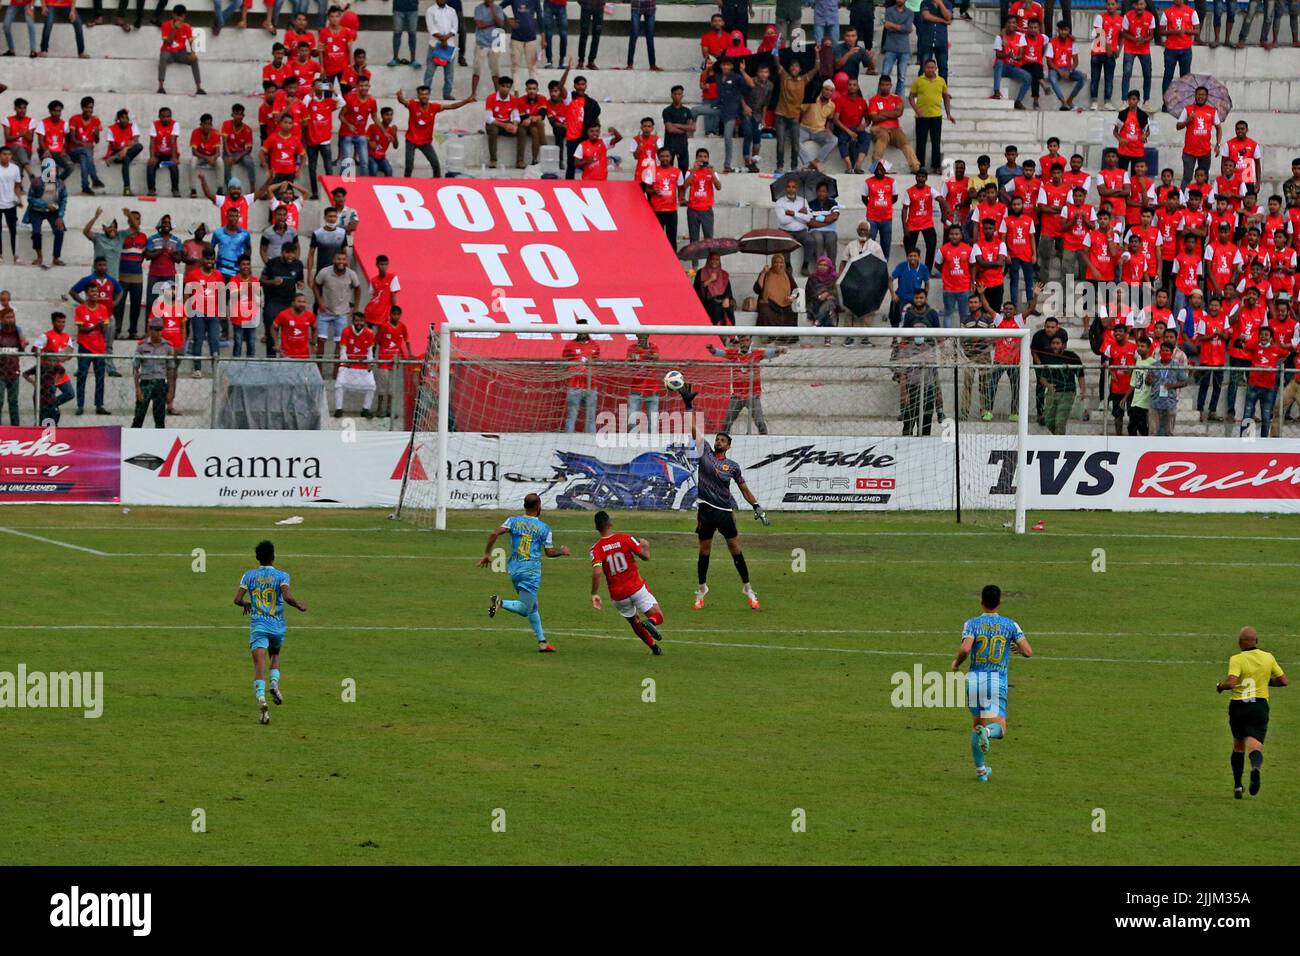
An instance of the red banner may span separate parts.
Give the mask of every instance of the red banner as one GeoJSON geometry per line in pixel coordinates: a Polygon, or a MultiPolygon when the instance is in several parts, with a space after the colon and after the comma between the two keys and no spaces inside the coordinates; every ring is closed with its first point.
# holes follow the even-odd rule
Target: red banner
{"type": "Polygon", "coordinates": [[[120,465],[121,429],[117,427],[70,427],[66,428],[4,427],[0,429],[0,503],[27,502],[118,502],[120,498],[120,465]]]}
{"type": "MultiPolygon", "coordinates": [[[[459,343],[483,355],[558,359],[563,343],[543,327],[558,323],[708,325],[707,315],[639,187],[629,182],[586,183],[560,180],[362,179],[346,182],[338,177],[323,177],[327,191],[341,185],[348,190],[347,201],[360,215],[354,241],[359,266],[370,275],[377,255],[386,255],[402,286],[397,298],[414,345],[422,353],[430,325],[437,327],[450,318],[483,325],[486,336],[459,343]],[[490,332],[492,324],[523,321],[539,326],[539,335],[525,339],[490,332]]],[[[711,337],[655,337],[664,358],[704,356],[711,337]]],[[[602,358],[622,358],[629,339],[610,340],[593,329],[593,338],[601,342],[602,358]]]]}
{"type": "MultiPolygon", "coordinates": [[[[1157,451],[1143,453],[1135,468],[1130,489],[1131,497],[1173,500],[1203,499],[1291,500],[1300,499],[1300,455],[1278,451],[1236,452],[1157,451]]],[[[1263,440],[1260,445],[1270,445],[1273,441],[1263,440]]]]}

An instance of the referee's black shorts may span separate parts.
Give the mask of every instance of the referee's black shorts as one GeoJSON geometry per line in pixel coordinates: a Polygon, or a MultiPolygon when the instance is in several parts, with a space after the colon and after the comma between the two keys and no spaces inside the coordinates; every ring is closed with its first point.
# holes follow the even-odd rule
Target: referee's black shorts
{"type": "Polygon", "coordinates": [[[1249,737],[1257,739],[1262,743],[1265,739],[1269,720],[1269,705],[1266,699],[1257,699],[1252,701],[1236,700],[1230,702],[1228,713],[1230,728],[1234,740],[1243,740],[1249,737]]]}
{"type": "Polygon", "coordinates": [[[700,541],[711,540],[716,533],[720,533],[725,540],[731,540],[738,535],[733,511],[717,509],[700,502],[697,511],[697,523],[696,532],[700,541]]]}

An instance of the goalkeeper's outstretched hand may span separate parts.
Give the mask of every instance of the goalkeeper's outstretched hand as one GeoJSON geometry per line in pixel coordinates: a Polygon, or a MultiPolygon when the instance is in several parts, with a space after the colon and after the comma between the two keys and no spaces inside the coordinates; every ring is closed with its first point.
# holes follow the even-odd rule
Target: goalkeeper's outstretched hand
{"type": "Polygon", "coordinates": [[[698,394],[690,387],[688,383],[683,383],[682,387],[678,389],[678,393],[682,400],[686,409],[688,410],[692,409],[693,402],[698,394]]]}
{"type": "Polygon", "coordinates": [[[771,523],[761,505],[754,502],[753,507],[755,520],[757,520],[765,526],[770,526],[771,523]]]}

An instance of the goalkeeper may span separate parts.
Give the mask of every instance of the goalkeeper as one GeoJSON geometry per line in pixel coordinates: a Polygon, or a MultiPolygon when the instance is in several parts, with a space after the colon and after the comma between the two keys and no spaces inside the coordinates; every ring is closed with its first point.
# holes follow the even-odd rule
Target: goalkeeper
{"type": "MultiPolygon", "coordinates": [[[[725,432],[718,433],[712,446],[700,435],[699,416],[690,414],[691,432],[695,444],[693,456],[698,458],[697,484],[698,498],[696,534],[699,540],[699,550],[697,562],[698,585],[694,605],[695,610],[702,609],[708,592],[707,577],[713,538],[717,532],[723,536],[743,585],[742,591],[751,608],[758,610],[761,606],[750,583],[747,565],[741,548],[734,514],[736,505],[730,491],[730,483],[734,481],[741,494],[754,510],[755,518],[764,524],[770,524],[765,513],[745,482],[739,464],[727,455],[732,443],[730,435],[725,432]]],[[[696,394],[684,382],[678,391],[689,413],[696,394]]]]}

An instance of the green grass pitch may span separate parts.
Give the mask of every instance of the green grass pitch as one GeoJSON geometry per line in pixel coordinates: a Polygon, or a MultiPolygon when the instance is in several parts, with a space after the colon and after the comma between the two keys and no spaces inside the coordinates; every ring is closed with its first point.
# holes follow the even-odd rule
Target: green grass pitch
{"type": "MultiPolygon", "coordinates": [[[[0,519],[0,551],[7,573],[0,671],[103,671],[105,710],[97,721],[67,710],[0,710],[7,772],[0,776],[1,864],[1218,864],[1240,833],[1300,830],[1300,701],[1294,688],[1276,691],[1261,795],[1232,800],[1225,697],[1213,693],[1242,624],[1252,624],[1286,668],[1300,657],[1293,616],[1300,518],[1046,514],[1047,531],[1015,538],[994,517],[957,527],[947,515],[775,515],[771,529],[744,521],[742,540],[763,610],[749,610],[720,540],[715,547],[708,608],[694,612],[695,549],[690,515],[617,514],[618,528],[649,538],[654,559],[643,570],[666,613],[664,657],[653,658],[613,611],[589,608],[590,515],[546,513],[573,558],[547,561],[540,606],[557,655],[540,655],[522,618],[485,616],[490,592],[512,595],[507,576],[474,566],[500,513],[453,513],[449,533],[419,531],[374,512],[310,511],[301,526],[275,527],[283,511],[10,507],[0,519]],[[983,583],[1003,586],[1006,612],[1021,622],[1037,653],[1012,662],[1008,739],[993,743],[991,783],[974,781],[965,710],[892,707],[893,673],[946,668],[983,583]],[[271,537],[309,614],[289,610],[282,679],[287,700],[266,728],[256,721],[245,620],[230,601],[257,539],[271,537]],[[806,832],[792,831],[794,810],[806,812],[806,832]],[[655,702],[643,702],[644,679],[655,679],[655,702]],[[194,810],[203,810],[207,832],[193,832],[194,810]],[[346,680],[355,681],[356,702],[342,700],[346,680]],[[505,810],[505,832],[493,830],[495,810],[505,810]]],[[[1300,863],[1296,841],[1259,840],[1251,864],[1300,863]]]]}

